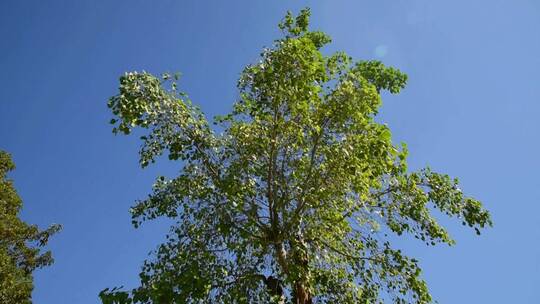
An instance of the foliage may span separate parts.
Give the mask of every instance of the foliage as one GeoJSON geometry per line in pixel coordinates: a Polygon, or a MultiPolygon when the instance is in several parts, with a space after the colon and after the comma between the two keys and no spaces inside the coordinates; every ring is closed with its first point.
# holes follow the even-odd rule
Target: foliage
{"type": "Polygon", "coordinates": [[[238,82],[239,99],[234,105],[232,113],[215,119],[222,133],[215,132],[200,110],[190,102],[185,94],[178,91],[175,78],[167,74],[157,77],[145,72],[130,72],[120,78],[120,92],[107,103],[114,115],[114,132],[128,134],[136,127],[148,130],[141,138],[140,163],[144,168],[165,152],[170,160],[178,160],[183,166],[177,178],[158,177],[148,198],[140,201],[131,209],[134,225],[163,216],[176,220],[165,242],[156,250],[154,259],[146,261],[140,274],[141,285],[129,292],[116,288],[100,292],[103,303],[258,303],[277,302],[308,303],[379,303],[391,299],[396,303],[430,303],[431,298],[417,262],[391,246],[389,234],[409,233],[429,245],[455,242],[432,215],[433,208],[458,218],[476,230],[492,223],[480,202],[463,194],[456,180],[428,169],[409,174],[406,164],[407,148],[393,146],[389,129],[374,120],[381,103],[380,91],[398,93],[406,84],[406,75],[377,61],[354,61],[341,51],[325,57],[320,49],[331,41],[323,32],[308,30],[309,10],[305,9],[296,17],[288,13],[280,25],[284,36],[262,52],[260,61],[245,68],[238,82]]]}
{"type": "Polygon", "coordinates": [[[15,168],[10,156],[7,152],[0,150],[0,303],[31,303],[31,293],[33,289],[33,281],[32,272],[36,269],[52,264],[53,260],[50,251],[42,252],[41,248],[47,244],[49,237],[60,229],[60,225],[52,225],[48,229],[40,231],[37,226],[27,224],[17,217],[22,207],[22,202],[15,189],[12,181],[5,176],[15,168]]]}

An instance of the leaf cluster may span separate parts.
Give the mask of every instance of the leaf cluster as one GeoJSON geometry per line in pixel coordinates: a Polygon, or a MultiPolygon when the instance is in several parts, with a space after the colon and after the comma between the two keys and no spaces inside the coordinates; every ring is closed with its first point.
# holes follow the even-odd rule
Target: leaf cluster
{"type": "Polygon", "coordinates": [[[50,251],[43,252],[41,248],[46,245],[51,235],[61,230],[59,225],[53,225],[42,231],[37,226],[27,224],[19,218],[19,213],[22,207],[22,201],[14,188],[13,181],[7,178],[7,174],[16,168],[8,153],[0,150],[0,303],[31,303],[31,293],[33,289],[33,279],[32,272],[36,269],[52,264],[53,260],[50,251]]]}

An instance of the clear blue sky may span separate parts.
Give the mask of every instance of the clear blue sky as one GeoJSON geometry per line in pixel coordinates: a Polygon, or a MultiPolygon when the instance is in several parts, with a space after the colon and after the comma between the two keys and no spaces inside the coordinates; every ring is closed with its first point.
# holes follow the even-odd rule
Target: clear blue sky
{"type": "Polygon", "coordinates": [[[1,0],[0,6],[0,148],[12,153],[18,169],[11,175],[24,201],[23,219],[43,227],[52,222],[62,223],[65,229],[50,242],[56,261],[55,266],[36,272],[34,299],[37,304],[89,304],[98,302],[97,295],[102,288],[119,285],[135,286],[141,263],[162,239],[167,228],[167,222],[149,223],[136,230],[131,226],[128,209],[136,199],[145,197],[156,174],[174,175],[180,167],[176,163],[162,162],[144,171],[137,166],[137,138],[113,136],[108,122],[111,117],[106,106],[107,98],[116,93],[118,77],[125,71],[146,70],[154,73],[179,71],[183,73],[181,88],[210,115],[227,112],[237,95],[235,84],[242,67],[256,60],[260,50],[279,35],[276,25],[288,9],[296,11],[305,6],[312,7],[312,27],[322,29],[333,37],[334,43],[325,51],[344,50],[357,59],[378,58],[409,73],[409,86],[398,96],[386,96],[380,118],[391,127],[396,142],[405,141],[409,144],[411,169],[429,165],[435,170],[459,177],[465,192],[482,200],[493,215],[495,227],[478,237],[455,221],[444,220],[457,240],[457,246],[426,247],[420,243],[402,243],[409,254],[419,256],[433,295],[442,304],[466,303],[539,303],[540,267],[540,157],[540,1],[501,0],[471,1],[394,0],[380,1],[182,1],[178,0],[82,1],[39,1],[1,0]]]}

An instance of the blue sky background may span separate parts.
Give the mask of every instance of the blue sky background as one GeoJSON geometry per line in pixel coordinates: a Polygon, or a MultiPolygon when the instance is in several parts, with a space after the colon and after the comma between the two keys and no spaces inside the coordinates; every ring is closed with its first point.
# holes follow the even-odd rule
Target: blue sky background
{"type": "Polygon", "coordinates": [[[168,226],[165,221],[150,222],[136,230],[131,225],[128,210],[135,200],[149,193],[156,174],[175,175],[180,165],[164,161],[144,171],[137,166],[137,138],[113,136],[108,122],[111,117],[106,106],[107,98],[116,93],[118,77],[126,71],[145,70],[155,73],[180,71],[183,75],[180,86],[209,116],[226,113],[237,96],[236,81],[243,66],[256,60],[260,50],[279,36],[277,24],[288,9],[296,11],[305,6],[312,7],[312,28],[322,29],[333,37],[334,43],[325,51],[344,50],[357,59],[379,59],[409,74],[409,86],[398,96],[385,96],[380,119],[390,125],[396,142],[407,141],[410,151],[410,168],[415,169],[429,165],[435,170],[459,177],[465,192],[483,201],[494,217],[495,227],[478,237],[455,221],[444,220],[457,240],[457,246],[428,247],[413,241],[399,243],[412,255],[418,256],[435,299],[442,303],[539,303],[540,268],[539,141],[540,119],[540,2],[535,0],[391,1],[193,1],[165,0],[95,1],[37,1],[1,0],[0,6],[0,148],[12,153],[18,168],[11,175],[24,201],[23,219],[43,227],[54,222],[63,224],[64,230],[51,240],[50,246],[56,259],[54,266],[38,271],[35,276],[34,302],[38,304],[98,303],[97,293],[104,288],[121,285],[132,287],[137,283],[140,266],[150,250],[162,241],[168,226]]]}

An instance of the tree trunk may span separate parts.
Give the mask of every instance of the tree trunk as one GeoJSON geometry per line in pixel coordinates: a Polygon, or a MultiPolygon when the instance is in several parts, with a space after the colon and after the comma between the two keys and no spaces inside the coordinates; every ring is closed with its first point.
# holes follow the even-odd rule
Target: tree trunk
{"type": "Polygon", "coordinates": [[[296,304],[312,304],[312,297],[308,290],[306,288],[302,283],[299,282],[295,284],[294,296],[293,303],[296,304]]]}
{"type": "MultiPolygon", "coordinates": [[[[293,299],[293,304],[313,304],[312,296],[306,287],[306,284],[301,279],[294,284],[294,288],[292,293],[293,299]]],[[[287,253],[284,248],[282,243],[278,243],[275,245],[275,249],[278,263],[281,267],[283,272],[287,275],[289,271],[289,267],[287,259],[287,253]]],[[[307,258],[300,258],[296,256],[292,258],[303,266],[307,266],[307,258]]]]}

